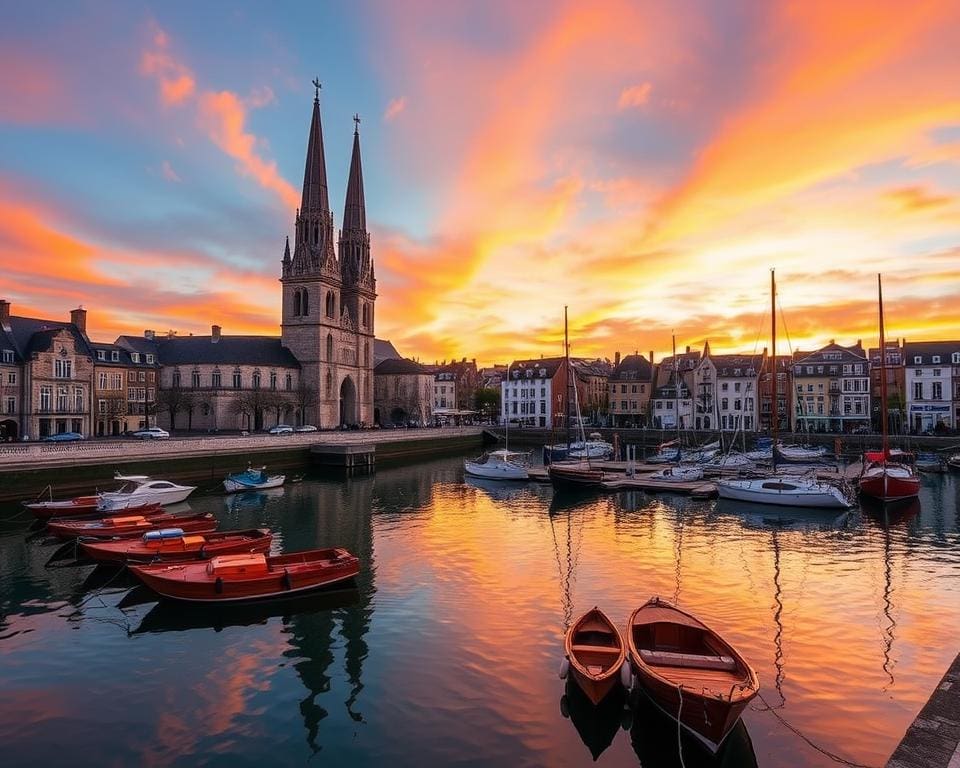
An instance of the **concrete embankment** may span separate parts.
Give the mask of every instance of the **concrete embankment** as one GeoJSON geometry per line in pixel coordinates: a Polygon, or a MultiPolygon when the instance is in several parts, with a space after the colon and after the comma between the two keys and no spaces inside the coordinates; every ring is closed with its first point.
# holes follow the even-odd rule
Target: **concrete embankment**
{"type": "Polygon", "coordinates": [[[161,475],[172,480],[217,484],[229,473],[243,470],[249,463],[279,470],[305,470],[312,465],[311,448],[363,444],[374,448],[377,466],[433,455],[480,449],[484,431],[478,427],[383,431],[324,432],[288,435],[264,435],[209,437],[146,441],[128,440],[106,441],[97,440],[65,444],[35,443],[0,446],[0,502],[36,497],[50,486],[57,497],[115,487],[114,473],[161,475]]]}

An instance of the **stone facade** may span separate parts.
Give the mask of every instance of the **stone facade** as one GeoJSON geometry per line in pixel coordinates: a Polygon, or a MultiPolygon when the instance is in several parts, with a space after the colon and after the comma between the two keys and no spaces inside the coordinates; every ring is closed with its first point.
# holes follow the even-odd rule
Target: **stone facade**
{"type": "Polygon", "coordinates": [[[374,423],[384,426],[392,425],[405,426],[412,423],[418,426],[427,426],[433,421],[433,410],[431,404],[433,394],[434,376],[422,366],[413,361],[389,359],[381,362],[374,370],[374,423]]]}
{"type": "Polygon", "coordinates": [[[643,427],[648,425],[650,399],[654,388],[655,369],[652,363],[653,355],[651,351],[650,360],[639,354],[628,355],[618,362],[608,381],[609,393],[609,410],[615,427],[643,427]]]}
{"type": "Polygon", "coordinates": [[[844,347],[832,342],[814,353],[795,353],[793,375],[795,399],[794,426],[795,431],[849,432],[860,427],[870,427],[870,390],[869,361],[859,341],[851,347],[844,347]]]}
{"type": "Polygon", "coordinates": [[[94,365],[86,347],[70,328],[62,327],[35,335],[32,352],[23,369],[25,399],[23,405],[23,434],[34,439],[57,433],[71,431],[87,435],[91,434],[91,401],[94,365]]]}

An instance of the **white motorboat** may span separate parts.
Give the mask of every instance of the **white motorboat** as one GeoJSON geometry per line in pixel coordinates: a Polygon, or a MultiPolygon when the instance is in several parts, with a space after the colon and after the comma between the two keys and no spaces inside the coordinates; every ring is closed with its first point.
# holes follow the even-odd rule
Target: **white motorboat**
{"type": "Polygon", "coordinates": [[[649,479],[663,482],[691,482],[699,480],[703,478],[703,470],[701,466],[677,465],[653,473],[649,475],[649,479]]]}
{"type": "Polygon", "coordinates": [[[263,467],[255,469],[249,467],[243,472],[229,475],[223,482],[226,492],[231,493],[255,490],[263,490],[282,486],[286,478],[284,474],[268,475],[263,467]]]}
{"type": "Polygon", "coordinates": [[[568,457],[572,459],[609,459],[613,454],[613,445],[603,440],[601,433],[591,433],[588,440],[577,441],[570,444],[567,453],[568,457]]]}
{"type": "Polygon", "coordinates": [[[504,449],[491,452],[475,461],[464,460],[464,469],[467,474],[479,478],[506,480],[525,480],[529,479],[526,461],[528,454],[504,449]]]}
{"type": "Polygon", "coordinates": [[[848,509],[853,505],[837,486],[811,478],[784,476],[770,476],[772,477],[736,479],[717,479],[716,486],[720,498],[764,504],[784,506],[833,508],[848,509]]]}
{"type": "Polygon", "coordinates": [[[196,488],[195,486],[183,486],[164,480],[156,480],[144,475],[117,475],[115,479],[123,482],[123,486],[117,491],[100,493],[101,505],[102,509],[121,510],[129,507],[155,503],[163,505],[169,505],[184,501],[196,488]]]}

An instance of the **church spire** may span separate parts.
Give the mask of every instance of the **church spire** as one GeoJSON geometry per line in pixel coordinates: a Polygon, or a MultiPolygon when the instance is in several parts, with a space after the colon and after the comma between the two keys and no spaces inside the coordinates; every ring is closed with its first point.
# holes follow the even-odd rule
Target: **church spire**
{"type": "Polygon", "coordinates": [[[360,121],[359,115],[354,115],[355,129],[351,162],[349,173],[342,227],[343,231],[357,230],[362,233],[366,232],[365,206],[360,146],[358,129],[360,121]]]}
{"type": "Polygon", "coordinates": [[[329,211],[328,193],[321,119],[320,115],[319,98],[320,82],[316,78],[313,82],[316,90],[309,136],[304,176],[301,209],[301,213],[308,214],[329,211]]]}

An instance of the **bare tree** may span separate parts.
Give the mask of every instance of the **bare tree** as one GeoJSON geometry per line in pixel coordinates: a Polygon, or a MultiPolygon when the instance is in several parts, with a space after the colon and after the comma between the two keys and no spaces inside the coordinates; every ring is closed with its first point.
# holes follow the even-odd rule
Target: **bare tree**
{"type": "Polygon", "coordinates": [[[175,429],[175,423],[177,414],[185,410],[189,401],[188,397],[189,393],[179,386],[174,386],[169,388],[158,390],[154,409],[158,412],[165,412],[169,414],[170,418],[170,426],[171,430],[175,429]]]}
{"type": "Polygon", "coordinates": [[[299,425],[307,424],[307,413],[309,409],[315,409],[317,404],[318,394],[317,389],[310,385],[301,378],[296,389],[293,391],[293,403],[298,417],[299,425]]]}

